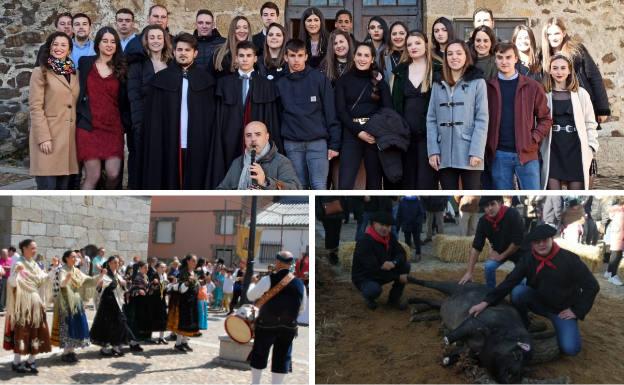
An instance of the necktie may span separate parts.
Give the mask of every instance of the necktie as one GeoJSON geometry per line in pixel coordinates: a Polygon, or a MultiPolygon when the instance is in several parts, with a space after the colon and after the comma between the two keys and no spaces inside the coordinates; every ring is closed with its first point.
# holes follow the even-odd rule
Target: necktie
{"type": "Polygon", "coordinates": [[[249,87],[250,75],[246,74],[240,75],[240,79],[242,79],[242,98],[243,104],[246,104],[247,92],[248,94],[249,87]]]}

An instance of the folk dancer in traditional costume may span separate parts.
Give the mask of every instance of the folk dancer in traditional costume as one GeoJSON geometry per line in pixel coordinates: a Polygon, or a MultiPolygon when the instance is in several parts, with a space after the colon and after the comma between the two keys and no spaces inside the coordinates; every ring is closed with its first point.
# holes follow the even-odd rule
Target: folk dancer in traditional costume
{"type": "Polygon", "coordinates": [[[255,322],[255,333],[253,346],[249,357],[252,374],[252,384],[260,384],[262,370],[266,368],[270,349],[273,345],[272,366],[272,384],[282,384],[285,377],[291,369],[292,342],[297,334],[297,316],[305,310],[306,302],[305,287],[302,280],[294,276],[289,270],[294,259],[293,254],[285,250],[276,255],[275,271],[250,285],[246,295],[250,301],[259,300],[256,304],[260,309],[255,322]]]}
{"type": "Polygon", "coordinates": [[[36,374],[38,370],[35,363],[35,358],[38,353],[51,352],[50,336],[45,313],[45,305],[43,299],[43,293],[50,277],[39,267],[34,258],[37,253],[37,244],[31,239],[24,239],[19,245],[23,256],[14,257],[11,268],[11,274],[8,281],[7,311],[3,346],[5,350],[14,350],[14,359],[12,365],[12,370],[22,374],[28,372],[36,374]],[[21,361],[21,355],[30,355],[25,363],[21,361]]]}
{"type": "Polygon", "coordinates": [[[124,289],[126,282],[117,271],[119,266],[119,260],[117,256],[110,256],[102,269],[106,273],[100,277],[96,285],[98,292],[99,304],[90,332],[90,338],[92,343],[102,347],[100,353],[104,356],[123,356],[124,354],[121,350],[121,345],[130,343],[130,351],[143,351],[139,344],[135,341],[135,337],[130,329],[125,315],[122,309],[124,302],[124,289]]]}
{"type": "Polygon", "coordinates": [[[73,250],[67,250],[62,257],[63,265],[51,271],[53,275],[54,309],[53,322],[51,338],[51,344],[64,349],[60,359],[64,362],[77,362],[78,358],[74,352],[75,348],[83,348],[89,346],[89,330],[83,301],[89,301],[89,294],[95,286],[97,279],[103,277],[103,272],[98,276],[91,277],[83,273],[79,268],[75,266],[77,255],[73,250]]]}
{"type": "Polygon", "coordinates": [[[176,336],[176,342],[174,348],[182,352],[194,351],[188,344],[188,338],[195,335],[199,332],[199,319],[197,302],[200,283],[194,270],[197,264],[197,259],[196,255],[189,254],[183,259],[178,281],[169,286],[170,293],[169,310],[167,324],[167,329],[171,330],[176,336]]]}

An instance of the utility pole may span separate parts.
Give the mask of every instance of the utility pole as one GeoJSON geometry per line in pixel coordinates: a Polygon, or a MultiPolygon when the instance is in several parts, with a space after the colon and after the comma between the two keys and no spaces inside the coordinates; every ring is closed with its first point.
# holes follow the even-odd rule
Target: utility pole
{"type": "Polygon", "coordinates": [[[241,304],[249,304],[250,302],[247,297],[247,292],[249,288],[253,274],[254,255],[255,249],[256,216],[257,206],[257,196],[252,196],[252,200],[250,218],[250,228],[249,233],[248,246],[247,265],[245,274],[243,280],[243,285],[241,297],[241,304]]]}

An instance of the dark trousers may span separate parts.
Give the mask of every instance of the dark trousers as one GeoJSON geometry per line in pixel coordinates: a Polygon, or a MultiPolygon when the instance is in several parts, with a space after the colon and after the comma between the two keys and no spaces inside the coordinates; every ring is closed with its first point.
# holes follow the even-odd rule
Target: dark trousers
{"type": "Polygon", "coordinates": [[[355,137],[349,131],[345,130],[343,136],[343,142],[340,154],[339,183],[339,189],[352,190],[354,187],[361,160],[363,159],[366,172],[366,190],[378,190],[382,189],[382,181],[383,173],[376,145],[369,144],[355,137]]]}
{"type": "MultiPolygon", "coordinates": [[[[395,280],[386,281],[380,280],[367,280],[356,283],[356,286],[366,300],[375,300],[382,294],[382,286],[388,283],[393,282],[388,298],[388,303],[397,303],[400,299],[404,289],[405,285],[400,282],[398,278],[395,280]]],[[[399,274],[408,274],[412,266],[407,262],[394,269],[398,269],[399,274]]]]}
{"type": "Polygon", "coordinates": [[[37,190],[68,190],[69,186],[71,175],[63,175],[59,176],[35,176],[35,180],[37,185],[37,190]]]}
{"type": "Polygon", "coordinates": [[[459,181],[461,180],[461,188],[464,190],[476,190],[480,189],[481,174],[482,170],[470,170],[454,168],[442,168],[439,172],[441,186],[443,190],[458,190],[460,187],[459,181]]]}
{"type": "Polygon", "coordinates": [[[623,251],[611,251],[611,256],[607,271],[611,273],[613,277],[614,276],[617,275],[620,263],[622,259],[623,255],[623,251]]]}
{"type": "Polygon", "coordinates": [[[437,172],[429,165],[428,160],[427,145],[426,138],[422,137],[412,138],[407,152],[403,154],[403,170],[402,189],[438,190],[438,179],[437,172]]]}
{"type": "Polygon", "coordinates": [[[291,369],[292,351],[291,346],[296,334],[296,329],[278,327],[269,329],[256,326],[253,346],[249,358],[251,367],[259,370],[266,369],[270,349],[273,345],[272,358],[272,366],[271,371],[274,373],[280,373],[287,374],[291,369]]]}
{"type": "Polygon", "coordinates": [[[422,230],[422,223],[418,223],[415,227],[414,231],[403,231],[406,244],[410,247],[414,248],[417,254],[421,254],[421,241],[420,237],[422,230]]]}
{"type": "Polygon", "coordinates": [[[325,231],[325,248],[328,250],[338,249],[340,238],[340,234],[342,222],[342,217],[337,216],[335,217],[329,218],[322,220],[323,227],[325,231]]]}

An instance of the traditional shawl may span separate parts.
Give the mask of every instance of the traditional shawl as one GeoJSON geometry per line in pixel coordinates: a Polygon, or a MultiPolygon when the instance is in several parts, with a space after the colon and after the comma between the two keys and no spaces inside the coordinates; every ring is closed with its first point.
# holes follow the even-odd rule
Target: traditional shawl
{"type": "Polygon", "coordinates": [[[54,275],[54,296],[57,297],[61,296],[63,299],[58,301],[59,303],[61,312],[65,314],[67,313],[74,314],[80,310],[80,304],[70,292],[78,292],[83,302],[89,300],[93,294],[93,290],[88,290],[95,285],[95,277],[88,276],[74,266],[74,267],[63,266],[56,269],[54,275]],[[65,285],[66,291],[64,294],[61,285],[69,273],[71,277],[66,286],[65,285]]]}
{"type": "Polygon", "coordinates": [[[7,291],[7,316],[12,329],[16,326],[22,326],[30,324],[37,329],[42,324],[43,320],[42,315],[45,308],[42,298],[48,276],[38,265],[34,259],[28,260],[21,255],[15,265],[15,269],[20,265],[25,267],[19,274],[15,270],[11,272],[10,286],[16,286],[7,291]]]}
{"type": "Polygon", "coordinates": [[[114,290],[114,294],[115,298],[120,310],[123,308],[124,302],[124,287],[126,283],[121,276],[116,272],[115,275],[111,277],[109,274],[105,275],[102,279],[102,285],[101,290],[98,294],[98,300],[101,301],[101,297],[104,291],[109,285],[113,283],[113,279],[117,282],[117,286],[114,290]]]}

